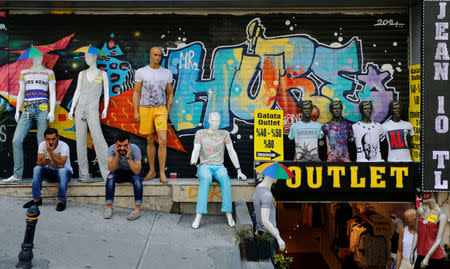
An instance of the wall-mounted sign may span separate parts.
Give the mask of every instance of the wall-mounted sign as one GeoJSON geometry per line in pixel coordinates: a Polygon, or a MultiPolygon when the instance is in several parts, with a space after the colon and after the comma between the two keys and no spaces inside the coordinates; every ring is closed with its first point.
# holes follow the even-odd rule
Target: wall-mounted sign
{"type": "Polygon", "coordinates": [[[283,133],[283,110],[255,110],[254,117],[254,160],[284,160],[283,133]]]}
{"type": "Polygon", "coordinates": [[[413,65],[409,67],[409,85],[410,89],[409,94],[409,107],[408,116],[409,120],[412,124],[414,129],[414,134],[411,139],[411,154],[413,162],[420,162],[420,151],[421,119],[421,74],[420,65],[413,65]]]}

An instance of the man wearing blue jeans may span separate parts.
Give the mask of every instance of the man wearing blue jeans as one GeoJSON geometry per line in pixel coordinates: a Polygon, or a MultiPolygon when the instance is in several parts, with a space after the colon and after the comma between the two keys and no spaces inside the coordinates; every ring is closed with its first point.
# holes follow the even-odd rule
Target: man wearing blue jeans
{"type": "Polygon", "coordinates": [[[57,211],[62,211],[65,209],[67,200],[66,195],[68,184],[73,174],[72,168],[70,164],[70,151],[68,145],[64,142],[59,140],[58,130],[51,128],[47,128],[44,133],[44,137],[45,141],[42,141],[39,145],[36,165],[33,171],[33,176],[32,193],[33,199],[22,206],[27,209],[33,205],[42,205],[41,192],[42,186],[42,182],[44,178],[49,181],[55,181],[59,182],[57,211]]]}
{"type": "Polygon", "coordinates": [[[114,201],[115,183],[126,182],[130,182],[133,184],[135,200],[135,208],[127,217],[128,220],[134,220],[140,217],[143,192],[141,168],[141,158],[142,160],[141,152],[138,146],[130,143],[130,138],[128,134],[122,133],[117,136],[115,144],[110,146],[108,150],[108,169],[111,171],[107,177],[106,186],[106,201],[107,207],[104,213],[104,219],[111,219],[113,212],[112,206],[114,201]]]}

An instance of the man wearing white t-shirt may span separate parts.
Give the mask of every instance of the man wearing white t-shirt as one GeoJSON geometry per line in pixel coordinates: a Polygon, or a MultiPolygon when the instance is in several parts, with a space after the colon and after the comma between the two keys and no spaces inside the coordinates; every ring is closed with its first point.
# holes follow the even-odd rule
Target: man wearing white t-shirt
{"type": "Polygon", "coordinates": [[[159,180],[163,183],[168,183],[165,173],[165,167],[167,151],[166,145],[167,145],[168,114],[170,111],[173,101],[172,75],[171,71],[159,65],[162,55],[161,49],[157,47],[153,47],[150,51],[150,64],[137,70],[135,76],[135,84],[133,96],[134,118],[134,122],[140,122],[139,133],[147,136],[147,153],[150,170],[144,178],[144,180],[148,180],[156,176],[155,159],[156,150],[155,146],[156,136],[159,145],[158,149],[159,169],[160,176],[159,180]]]}
{"type": "Polygon", "coordinates": [[[41,192],[43,179],[51,181],[58,181],[59,183],[57,211],[62,211],[65,209],[67,200],[66,195],[68,184],[73,174],[72,168],[70,164],[70,151],[68,145],[64,142],[59,140],[58,130],[51,128],[47,128],[44,133],[44,137],[45,141],[42,141],[39,145],[36,165],[33,171],[33,176],[32,193],[33,199],[22,206],[27,209],[33,205],[42,205],[41,192]]]}

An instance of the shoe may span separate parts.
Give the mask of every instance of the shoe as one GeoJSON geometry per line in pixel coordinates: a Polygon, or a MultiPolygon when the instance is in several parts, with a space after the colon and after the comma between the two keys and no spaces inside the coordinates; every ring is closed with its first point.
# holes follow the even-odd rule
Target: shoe
{"type": "Polygon", "coordinates": [[[140,216],[140,212],[138,212],[135,210],[134,210],[128,215],[127,220],[135,220],[139,218],[140,216]]]}
{"type": "Polygon", "coordinates": [[[39,206],[42,205],[42,199],[40,199],[36,202],[35,203],[33,198],[32,200],[28,202],[23,205],[23,208],[29,208],[34,205],[35,205],[39,206]]]}
{"type": "Polygon", "coordinates": [[[12,182],[19,181],[22,179],[16,178],[13,174],[12,176],[6,179],[2,180],[2,182],[12,182]]]}
{"type": "Polygon", "coordinates": [[[56,211],[64,211],[66,207],[66,203],[61,201],[59,202],[58,203],[56,209],[56,211]]]}
{"type": "Polygon", "coordinates": [[[110,219],[112,217],[113,213],[113,209],[111,208],[106,208],[104,212],[104,219],[110,219]]]}

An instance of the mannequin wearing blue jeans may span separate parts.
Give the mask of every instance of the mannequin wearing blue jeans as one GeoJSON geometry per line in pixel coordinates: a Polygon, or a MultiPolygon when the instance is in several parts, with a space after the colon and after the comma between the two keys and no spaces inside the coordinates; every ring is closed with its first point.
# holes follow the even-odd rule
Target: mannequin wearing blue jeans
{"type": "Polygon", "coordinates": [[[223,165],[218,165],[202,164],[198,166],[197,174],[200,179],[197,202],[196,213],[207,214],[207,205],[209,193],[209,188],[213,178],[219,182],[221,187],[222,195],[222,206],[221,211],[232,213],[231,187],[230,179],[226,169],[223,165]]]}

